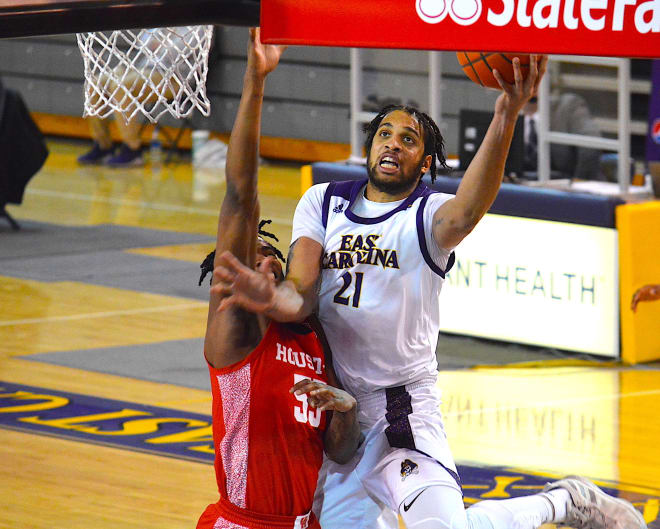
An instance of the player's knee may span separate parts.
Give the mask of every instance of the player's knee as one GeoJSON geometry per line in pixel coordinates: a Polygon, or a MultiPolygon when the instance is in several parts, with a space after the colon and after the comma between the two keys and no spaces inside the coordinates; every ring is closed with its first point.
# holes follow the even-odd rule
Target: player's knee
{"type": "Polygon", "coordinates": [[[469,525],[467,517],[465,512],[455,512],[452,516],[450,520],[450,524],[449,529],[469,529],[469,525]]]}
{"type": "Polygon", "coordinates": [[[502,507],[501,502],[490,500],[484,500],[470,507],[466,512],[470,529],[512,529],[511,524],[511,513],[502,507]]]}
{"type": "Polygon", "coordinates": [[[432,486],[410,495],[402,504],[400,512],[407,529],[469,529],[468,523],[460,492],[453,487],[441,486],[432,486]]]}
{"type": "Polygon", "coordinates": [[[403,517],[406,525],[407,529],[469,529],[468,521],[464,513],[450,513],[448,519],[446,514],[440,513],[433,513],[433,514],[421,516],[417,515],[410,517],[403,517]]]}

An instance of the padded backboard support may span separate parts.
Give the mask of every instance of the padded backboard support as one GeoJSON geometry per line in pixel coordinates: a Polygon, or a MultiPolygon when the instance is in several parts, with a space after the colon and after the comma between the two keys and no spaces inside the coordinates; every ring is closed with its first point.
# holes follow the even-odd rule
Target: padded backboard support
{"type": "Polygon", "coordinates": [[[0,38],[18,37],[135,28],[214,24],[245,26],[258,26],[260,15],[260,0],[3,0],[0,4],[0,38]]]}

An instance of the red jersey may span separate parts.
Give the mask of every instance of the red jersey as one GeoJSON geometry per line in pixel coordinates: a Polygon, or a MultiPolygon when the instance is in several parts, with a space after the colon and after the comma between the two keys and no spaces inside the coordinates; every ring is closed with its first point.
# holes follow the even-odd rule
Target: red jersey
{"type": "Polygon", "coordinates": [[[244,360],[225,368],[216,369],[209,365],[213,398],[213,429],[216,477],[221,501],[208,507],[197,525],[198,529],[209,527],[288,527],[292,528],[319,527],[313,515],[309,516],[323,455],[323,434],[326,424],[326,414],[308,406],[306,395],[297,396],[288,391],[297,382],[305,378],[327,383],[324,351],[316,334],[303,326],[271,322],[261,342],[244,360]]]}

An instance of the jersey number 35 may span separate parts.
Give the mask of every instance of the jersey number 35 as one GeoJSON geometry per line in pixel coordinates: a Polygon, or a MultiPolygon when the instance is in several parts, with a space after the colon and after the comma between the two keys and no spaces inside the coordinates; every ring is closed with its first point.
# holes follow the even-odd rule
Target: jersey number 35
{"type": "MultiPolygon", "coordinates": [[[[317,409],[310,410],[309,408],[307,394],[299,395],[294,394],[295,398],[302,404],[299,406],[294,406],[294,416],[297,421],[303,423],[308,423],[313,427],[318,427],[320,424],[322,411],[317,409]]],[[[294,385],[298,382],[310,377],[298,374],[294,374],[294,385]]],[[[312,379],[316,382],[323,383],[323,381],[312,379]]]]}

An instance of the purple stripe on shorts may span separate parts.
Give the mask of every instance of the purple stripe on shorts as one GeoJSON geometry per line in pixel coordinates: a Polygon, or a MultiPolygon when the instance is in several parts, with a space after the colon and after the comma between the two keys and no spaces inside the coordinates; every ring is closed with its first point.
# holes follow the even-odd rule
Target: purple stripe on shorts
{"type": "Polygon", "coordinates": [[[413,434],[408,417],[413,411],[411,400],[411,396],[406,390],[404,385],[392,388],[386,388],[386,413],[385,417],[389,424],[385,431],[390,446],[394,448],[404,448],[416,450],[413,434]]]}

